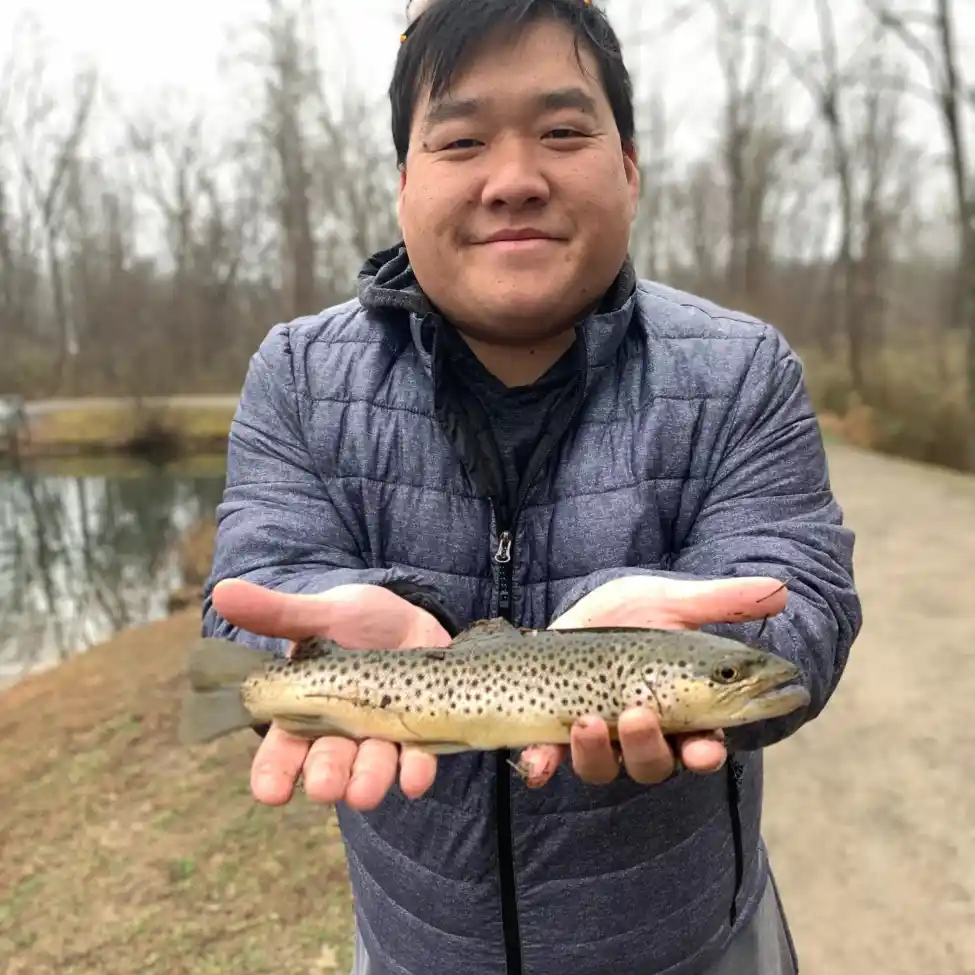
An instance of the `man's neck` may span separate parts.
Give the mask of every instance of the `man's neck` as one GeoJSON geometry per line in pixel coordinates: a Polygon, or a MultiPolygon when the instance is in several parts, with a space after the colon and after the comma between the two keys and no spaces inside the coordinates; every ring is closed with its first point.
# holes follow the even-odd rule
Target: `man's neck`
{"type": "Polygon", "coordinates": [[[509,346],[487,343],[460,332],[462,338],[487,371],[509,388],[533,384],[548,371],[575,342],[575,330],[570,328],[530,346],[509,346]]]}

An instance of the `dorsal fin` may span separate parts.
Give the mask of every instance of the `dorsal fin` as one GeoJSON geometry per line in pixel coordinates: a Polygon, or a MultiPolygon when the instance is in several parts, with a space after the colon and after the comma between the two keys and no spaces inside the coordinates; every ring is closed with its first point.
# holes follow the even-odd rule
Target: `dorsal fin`
{"type": "Polygon", "coordinates": [[[505,637],[515,640],[521,639],[523,635],[513,624],[501,617],[476,621],[456,636],[452,641],[451,646],[456,647],[492,638],[505,637]]]}
{"type": "Polygon", "coordinates": [[[307,637],[296,643],[289,655],[289,659],[294,662],[311,660],[326,656],[341,649],[335,642],[322,637],[307,637]]]}

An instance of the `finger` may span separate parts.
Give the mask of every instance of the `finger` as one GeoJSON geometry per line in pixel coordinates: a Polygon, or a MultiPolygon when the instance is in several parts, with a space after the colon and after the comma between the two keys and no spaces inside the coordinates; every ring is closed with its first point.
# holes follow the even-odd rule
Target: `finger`
{"type": "Polygon", "coordinates": [[[586,716],[575,722],[571,731],[571,752],[573,768],[578,776],[585,781],[594,784],[605,784],[614,780],[619,774],[619,760],[614,752],[608,730],[604,721],[596,716],[586,716]]]}
{"type": "Polygon", "coordinates": [[[345,800],[349,806],[360,811],[368,811],[374,809],[380,804],[395,781],[399,763],[399,749],[394,743],[381,740],[369,739],[360,743],[352,768],[351,778],[345,791],[345,800]]]}
{"type": "Polygon", "coordinates": [[[618,730],[624,765],[630,777],[640,784],[656,784],[668,778],[676,768],[673,751],[663,735],[657,715],[647,708],[631,708],[620,716],[618,730]]]}
{"type": "Polygon", "coordinates": [[[568,746],[547,744],[532,746],[523,750],[520,757],[521,764],[525,770],[526,784],[531,788],[540,788],[549,782],[554,775],[560,764],[568,755],[568,746]]]}
{"type": "Polygon", "coordinates": [[[780,613],[787,605],[788,593],[786,585],[777,579],[769,577],[742,577],[675,584],[660,602],[661,615],[670,617],[676,625],[696,628],[704,625],[722,622],[735,623],[762,619],[780,613]]]}
{"type": "Polygon", "coordinates": [[[217,612],[232,624],[253,633],[295,641],[311,636],[325,635],[329,612],[328,602],[321,595],[315,596],[289,594],[267,589],[243,580],[230,579],[219,582],[213,589],[213,605],[217,612]]]}
{"type": "Polygon", "coordinates": [[[684,766],[690,771],[699,774],[707,774],[715,772],[724,766],[727,756],[723,733],[719,731],[708,734],[683,735],[678,737],[676,745],[684,766]]]}
{"type": "Polygon", "coordinates": [[[257,801],[267,805],[278,806],[286,804],[291,798],[297,781],[309,751],[309,742],[289,735],[273,723],[260,745],[252,762],[251,779],[251,791],[257,801]]]}
{"type": "Polygon", "coordinates": [[[401,749],[400,762],[400,787],[403,793],[409,798],[418,798],[433,786],[437,770],[437,759],[435,755],[404,745],[401,749]]]}
{"type": "Polygon", "coordinates": [[[336,803],[344,798],[350,779],[358,747],[356,742],[350,739],[335,737],[326,737],[313,742],[304,764],[304,782],[306,795],[314,802],[323,803],[336,803]]]}

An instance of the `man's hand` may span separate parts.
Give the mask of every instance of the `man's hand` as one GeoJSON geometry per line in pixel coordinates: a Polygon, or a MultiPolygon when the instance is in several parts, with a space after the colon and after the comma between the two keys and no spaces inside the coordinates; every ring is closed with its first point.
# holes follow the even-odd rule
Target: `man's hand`
{"type": "MultiPolygon", "coordinates": [[[[433,616],[382,587],[367,585],[343,585],[320,595],[293,595],[276,592],[239,580],[225,580],[213,590],[213,606],[230,623],[253,633],[295,641],[311,636],[324,636],[349,649],[400,649],[450,646],[450,637],[433,616]]],[[[320,738],[313,743],[294,737],[272,724],[252,763],[251,788],[255,798],[266,805],[283,805],[290,800],[299,775],[303,775],[305,792],[314,802],[333,803],[342,800],[361,811],[377,807],[398,776],[404,794],[416,798],[432,786],[436,772],[436,757],[382,740],[354,741],[337,737],[320,738]]]]}
{"type": "MultiPolygon", "coordinates": [[[[552,629],[629,626],[675,629],[695,629],[707,624],[726,622],[738,623],[772,616],[784,610],[788,595],[781,581],[764,577],[736,578],[711,581],[693,581],[634,575],[614,580],[593,591],[550,625],[552,629]]],[[[623,764],[633,780],[645,784],[659,783],[674,773],[678,754],[683,765],[690,771],[704,775],[722,768],[727,757],[722,733],[677,735],[672,746],[663,735],[656,713],[646,708],[633,708],[621,714],[618,727],[620,755],[614,750],[605,721],[596,716],[585,716],[575,723],[571,733],[571,756],[573,768],[582,780],[599,785],[615,780],[623,764]]],[[[540,745],[525,750],[521,756],[530,786],[538,787],[548,782],[569,750],[564,746],[540,745]]]]}

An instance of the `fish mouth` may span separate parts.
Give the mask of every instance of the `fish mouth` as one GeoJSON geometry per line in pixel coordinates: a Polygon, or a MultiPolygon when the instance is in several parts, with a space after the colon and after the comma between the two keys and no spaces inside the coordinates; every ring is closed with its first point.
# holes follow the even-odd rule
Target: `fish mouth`
{"type": "Polygon", "coordinates": [[[787,684],[777,684],[764,690],[747,701],[738,710],[735,716],[735,721],[742,724],[757,720],[783,716],[808,705],[811,699],[809,691],[800,683],[791,683],[787,684]]]}
{"type": "Polygon", "coordinates": [[[781,702],[788,703],[799,701],[804,704],[808,704],[810,700],[810,693],[804,686],[798,683],[793,683],[767,689],[757,697],[756,701],[775,703],[781,702]]]}

